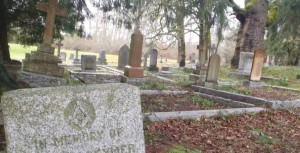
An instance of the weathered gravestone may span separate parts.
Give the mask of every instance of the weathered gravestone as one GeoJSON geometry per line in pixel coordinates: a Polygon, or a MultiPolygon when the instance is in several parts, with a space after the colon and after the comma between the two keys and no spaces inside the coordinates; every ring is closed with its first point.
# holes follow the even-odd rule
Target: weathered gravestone
{"type": "Polygon", "coordinates": [[[250,76],[250,81],[260,81],[262,75],[262,71],[264,64],[265,55],[264,51],[260,50],[256,50],[254,54],[253,62],[250,76]]]}
{"type": "Polygon", "coordinates": [[[218,54],[214,54],[209,58],[208,73],[207,71],[205,86],[212,87],[218,86],[217,85],[218,81],[218,77],[220,65],[221,59],[219,55],[218,54]]]}
{"type": "Polygon", "coordinates": [[[106,53],[105,50],[101,50],[99,54],[98,63],[102,65],[107,65],[106,53]]]}
{"type": "Polygon", "coordinates": [[[81,62],[79,58],[78,57],[79,48],[77,46],[75,49],[76,53],[75,51],[75,58],[73,62],[75,64],[80,64],[81,62]]]}
{"type": "Polygon", "coordinates": [[[147,51],[144,55],[144,62],[143,67],[145,71],[147,69],[147,65],[149,54],[147,51]]]}
{"type": "Polygon", "coordinates": [[[62,61],[66,61],[66,56],[67,56],[65,52],[61,52],[60,54],[60,58],[62,61]]]}
{"type": "Polygon", "coordinates": [[[249,75],[251,71],[252,63],[254,54],[250,52],[241,52],[240,55],[238,70],[237,71],[238,73],[247,74],[249,75]]]}
{"type": "Polygon", "coordinates": [[[262,71],[264,64],[265,54],[263,50],[256,50],[254,54],[252,65],[250,76],[250,81],[244,81],[244,85],[255,88],[256,87],[261,87],[264,85],[260,81],[262,75],[262,71]]]}
{"type": "Polygon", "coordinates": [[[58,53],[57,51],[57,56],[60,57],[61,50],[61,46],[63,46],[63,45],[60,40],[58,43],[55,44],[59,47],[57,47],[58,53]]]}
{"type": "Polygon", "coordinates": [[[34,84],[38,83],[38,86],[51,86],[62,85],[66,83],[66,79],[63,79],[64,72],[64,68],[57,64],[62,62],[58,57],[53,54],[55,49],[52,45],[52,39],[53,31],[55,20],[56,15],[66,17],[67,15],[66,11],[58,7],[58,0],[49,0],[49,4],[40,2],[37,3],[36,8],[41,11],[47,12],[45,23],[45,28],[43,36],[43,43],[39,45],[36,52],[31,52],[31,54],[27,53],[25,58],[22,62],[22,71],[18,72],[18,80],[24,83],[29,85],[27,86],[33,87],[33,83],[34,84]]]}
{"type": "Polygon", "coordinates": [[[131,36],[130,50],[129,59],[128,65],[124,67],[124,74],[122,77],[121,82],[125,83],[134,84],[139,84],[145,81],[144,80],[143,78],[144,76],[144,71],[142,67],[141,66],[142,48],[143,46],[143,36],[141,32],[137,29],[135,29],[135,30],[131,36]]]}
{"type": "Polygon", "coordinates": [[[157,62],[158,55],[158,51],[155,49],[151,49],[149,53],[150,55],[150,64],[149,71],[158,71],[157,62]]]}
{"type": "Polygon", "coordinates": [[[81,55],[81,70],[91,70],[95,71],[96,69],[96,56],[94,55],[81,55]]]}
{"type": "Polygon", "coordinates": [[[69,60],[74,60],[74,54],[72,52],[69,57],[69,60]]]}
{"type": "Polygon", "coordinates": [[[107,153],[145,153],[143,127],[139,88],[125,84],[103,84],[101,85],[78,86],[74,87],[68,86],[45,88],[27,89],[8,92],[4,94],[1,101],[3,112],[7,146],[7,152],[12,153],[107,153]]]}
{"type": "Polygon", "coordinates": [[[128,65],[129,58],[129,54],[130,50],[128,46],[126,45],[124,45],[120,48],[119,53],[118,62],[118,66],[117,68],[121,70],[122,70],[124,69],[126,65],[128,65]]]}

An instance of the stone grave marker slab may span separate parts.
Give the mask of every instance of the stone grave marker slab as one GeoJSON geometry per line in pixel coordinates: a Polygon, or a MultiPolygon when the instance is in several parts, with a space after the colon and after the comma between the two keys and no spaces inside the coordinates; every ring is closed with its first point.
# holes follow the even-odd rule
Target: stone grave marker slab
{"type": "Polygon", "coordinates": [[[61,52],[60,54],[60,58],[62,61],[66,61],[66,56],[67,56],[65,52],[61,52]]]}
{"type": "Polygon", "coordinates": [[[250,76],[250,81],[260,81],[262,75],[262,71],[264,64],[265,54],[263,50],[256,50],[254,54],[253,62],[250,76]]]}
{"type": "Polygon", "coordinates": [[[16,153],[99,153],[122,153],[145,153],[143,127],[139,88],[126,84],[103,84],[101,85],[67,86],[46,88],[41,88],[17,90],[5,93],[2,98],[2,105],[7,144],[7,152],[16,153]]]}
{"type": "Polygon", "coordinates": [[[128,46],[126,45],[124,45],[120,48],[119,52],[118,63],[118,69],[124,70],[122,69],[124,69],[127,64],[128,66],[129,58],[129,54],[130,50],[128,46]]]}
{"type": "Polygon", "coordinates": [[[156,49],[152,49],[150,52],[150,64],[149,71],[158,71],[157,62],[158,55],[158,51],[156,49]]]}
{"type": "Polygon", "coordinates": [[[254,54],[249,52],[241,52],[240,55],[239,64],[237,72],[240,73],[247,74],[249,75],[251,71],[252,63],[254,54]]]}
{"type": "Polygon", "coordinates": [[[218,54],[214,54],[210,57],[209,61],[208,70],[206,77],[206,81],[212,83],[217,83],[218,79],[219,70],[220,66],[221,59],[219,55],[218,54]]]}
{"type": "Polygon", "coordinates": [[[96,70],[96,56],[94,55],[81,55],[81,70],[96,70]]]}
{"type": "Polygon", "coordinates": [[[69,60],[74,60],[74,53],[70,53],[69,60]]]}

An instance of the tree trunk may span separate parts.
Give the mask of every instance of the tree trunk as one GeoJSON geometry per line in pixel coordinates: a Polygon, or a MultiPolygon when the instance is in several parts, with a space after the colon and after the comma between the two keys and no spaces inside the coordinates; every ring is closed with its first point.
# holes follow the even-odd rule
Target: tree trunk
{"type": "Polygon", "coordinates": [[[177,35],[178,47],[178,51],[179,67],[185,67],[185,56],[186,58],[185,51],[185,45],[184,22],[184,0],[179,0],[178,5],[178,7],[177,5],[179,12],[178,10],[176,17],[177,15],[177,21],[176,19],[177,25],[177,35]]]}
{"type": "Polygon", "coordinates": [[[8,37],[7,32],[8,34],[7,19],[7,12],[6,3],[5,5],[4,0],[0,0],[0,53],[0,58],[4,61],[11,61],[9,50],[8,43],[8,37]]]}
{"type": "Polygon", "coordinates": [[[268,4],[266,0],[246,0],[246,13],[242,14],[238,14],[237,17],[239,19],[240,23],[240,27],[235,50],[235,53],[231,61],[231,66],[235,68],[237,68],[238,67],[239,57],[240,52],[253,52],[258,49],[260,49],[264,50],[264,40],[265,30],[267,22],[268,6],[268,4]],[[247,6],[251,6],[248,9],[247,6]],[[252,2],[253,6],[250,5],[252,2]]]}

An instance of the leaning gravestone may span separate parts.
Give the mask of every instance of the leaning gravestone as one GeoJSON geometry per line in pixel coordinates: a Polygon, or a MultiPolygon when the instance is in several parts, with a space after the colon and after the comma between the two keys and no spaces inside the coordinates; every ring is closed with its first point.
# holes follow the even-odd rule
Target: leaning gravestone
{"type": "Polygon", "coordinates": [[[152,49],[150,52],[150,64],[149,71],[158,71],[157,62],[158,55],[158,51],[156,49],[152,49]]]}
{"type": "Polygon", "coordinates": [[[264,51],[260,50],[256,50],[254,54],[253,62],[250,76],[250,81],[260,81],[262,75],[262,71],[264,64],[265,55],[264,51]]]}
{"type": "Polygon", "coordinates": [[[256,50],[254,54],[253,63],[252,62],[252,67],[250,75],[250,79],[249,81],[245,81],[242,83],[246,86],[250,86],[248,87],[253,88],[262,87],[264,83],[260,82],[262,74],[262,70],[264,65],[264,62],[265,54],[263,50],[256,50]]]}
{"type": "Polygon", "coordinates": [[[96,56],[94,55],[81,55],[81,70],[96,70],[96,56]]]}
{"type": "Polygon", "coordinates": [[[129,52],[130,50],[128,46],[126,45],[124,45],[120,48],[119,53],[118,62],[118,66],[117,68],[122,70],[124,69],[127,64],[128,66],[129,58],[129,52]]]}
{"type": "Polygon", "coordinates": [[[60,54],[60,58],[62,61],[66,61],[66,53],[65,52],[61,52],[60,54]]]}
{"type": "Polygon", "coordinates": [[[125,84],[104,84],[102,85],[94,85],[75,87],[67,86],[46,88],[26,89],[13,91],[5,93],[2,98],[2,105],[7,144],[7,152],[12,153],[56,153],[60,152],[77,153],[145,153],[143,127],[139,88],[125,84]]]}
{"type": "Polygon", "coordinates": [[[219,55],[217,54],[213,54],[209,59],[208,71],[206,77],[206,82],[217,84],[219,71],[221,59],[219,55]]]}

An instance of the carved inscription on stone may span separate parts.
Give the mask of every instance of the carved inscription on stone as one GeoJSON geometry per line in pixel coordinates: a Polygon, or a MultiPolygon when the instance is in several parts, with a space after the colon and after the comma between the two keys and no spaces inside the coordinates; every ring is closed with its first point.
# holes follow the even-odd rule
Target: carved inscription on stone
{"type": "Polygon", "coordinates": [[[95,110],[93,104],[86,100],[87,101],[78,101],[75,100],[70,103],[67,106],[64,111],[64,117],[67,123],[73,128],[77,130],[81,130],[84,128],[90,128],[93,123],[96,117],[95,110]]]}

